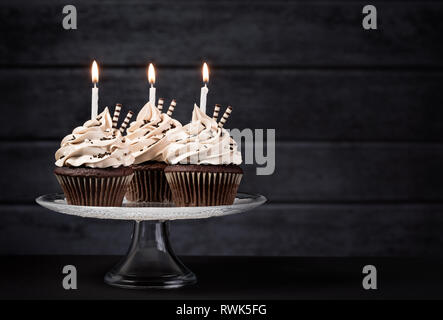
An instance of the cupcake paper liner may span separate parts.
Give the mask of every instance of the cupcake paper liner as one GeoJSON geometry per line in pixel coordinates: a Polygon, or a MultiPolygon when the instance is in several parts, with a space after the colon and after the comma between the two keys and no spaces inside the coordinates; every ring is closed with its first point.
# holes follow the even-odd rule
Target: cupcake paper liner
{"type": "Polygon", "coordinates": [[[121,206],[123,201],[124,196],[129,186],[130,181],[132,180],[133,174],[123,176],[107,177],[81,176],[72,176],[55,174],[64,192],[67,203],[72,205],[95,206],[121,206]]]}
{"type": "Polygon", "coordinates": [[[176,206],[209,206],[230,205],[234,202],[237,192],[240,183],[243,175],[242,173],[220,172],[205,172],[173,171],[165,173],[172,192],[172,199],[176,206]]]}
{"type": "Polygon", "coordinates": [[[134,168],[134,177],[130,183],[126,196],[129,201],[136,202],[168,202],[172,201],[171,190],[166,179],[163,168],[152,168],[140,169],[134,168]]]}

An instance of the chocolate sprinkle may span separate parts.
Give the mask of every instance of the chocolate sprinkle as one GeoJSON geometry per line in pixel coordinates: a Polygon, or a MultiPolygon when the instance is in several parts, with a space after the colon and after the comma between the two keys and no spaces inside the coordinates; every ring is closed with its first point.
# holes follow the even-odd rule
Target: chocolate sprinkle
{"type": "Polygon", "coordinates": [[[106,155],[110,155],[112,153],[108,152],[104,152],[106,153],[102,153],[95,156],[100,159],[106,156],[106,155]]]}

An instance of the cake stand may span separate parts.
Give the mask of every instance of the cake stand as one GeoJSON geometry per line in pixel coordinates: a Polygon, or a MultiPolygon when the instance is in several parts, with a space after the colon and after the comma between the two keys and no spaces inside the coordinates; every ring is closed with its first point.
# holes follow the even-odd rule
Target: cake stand
{"type": "Polygon", "coordinates": [[[221,206],[193,207],[176,207],[172,204],[154,203],[132,203],[125,200],[122,207],[105,207],[67,205],[64,194],[52,194],[40,196],[35,200],[38,204],[55,212],[83,217],[91,218],[121,220],[134,220],[134,227],[131,244],[126,255],[106,274],[104,279],[107,284],[118,287],[135,289],[156,288],[176,288],[196,283],[196,277],[178,258],[173,252],[169,239],[169,221],[180,219],[198,219],[221,216],[244,212],[262,205],[266,200],[265,196],[242,193],[238,193],[233,205],[221,206]]]}

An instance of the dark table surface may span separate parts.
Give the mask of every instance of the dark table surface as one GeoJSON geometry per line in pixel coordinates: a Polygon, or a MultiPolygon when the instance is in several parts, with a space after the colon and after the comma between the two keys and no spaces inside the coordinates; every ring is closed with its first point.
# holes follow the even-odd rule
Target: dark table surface
{"type": "Polygon", "coordinates": [[[118,256],[2,256],[0,260],[0,299],[7,299],[206,299],[332,299],[443,298],[443,261],[432,259],[390,258],[325,258],[283,257],[182,257],[183,262],[198,276],[198,284],[189,287],[170,290],[132,290],[113,288],[103,283],[103,275],[119,260],[118,256]],[[362,286],[362,269],[367,263],[377,267],[378,290],[364,290],[362,286]],[[62,267],[69,264],[77,268],[78,290],[65,290],[62,286],[62,267]]]}

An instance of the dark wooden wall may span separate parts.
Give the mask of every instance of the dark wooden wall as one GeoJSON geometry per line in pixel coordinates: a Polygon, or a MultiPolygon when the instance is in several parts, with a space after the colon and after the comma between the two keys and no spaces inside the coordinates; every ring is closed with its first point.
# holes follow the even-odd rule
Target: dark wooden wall
{"type": "Polygon", "coordinates": [[[443,2],[377,1],[379,31],[364,31],[361,26],[363,1],[248,1],[234,0],[212,1],[69,1],[78,8],[78,30],[66,31],[61,26],[63,1],[4,0],[0,5],[0,84],[2,113],[0,131],[1,166],[3,170],[0,180],[0,254],[69,253],[122,253],[128,244],[131,224],[124,222],[105,222],[58,215],[34,205],[35,196],[61,190],[52,174],[53,155],[61,138],[88,117],[90,110],[90,64],[93,58],[100,62],[100,105],[114,105],[117,101],[137,112],[149,95],[145,69],[148,62],[156,63],[158,96],[178,99],[175,117],[184,122],[189,120],[193,102],[199,99],[201,61],[206,60],[211,68],[209,103],[233,104],[234,112],[227,126],[231,128],[276,128],[276,172],[270,176],[256,176],[254,166],[247,166],[241,190],[266,194],[270,203],[256,211],[236,216],[199,221],[176,222],[172,224],[174,246],[183,254],[326,255],[442,255],[443,229],[443,40],[443,2]]]}

